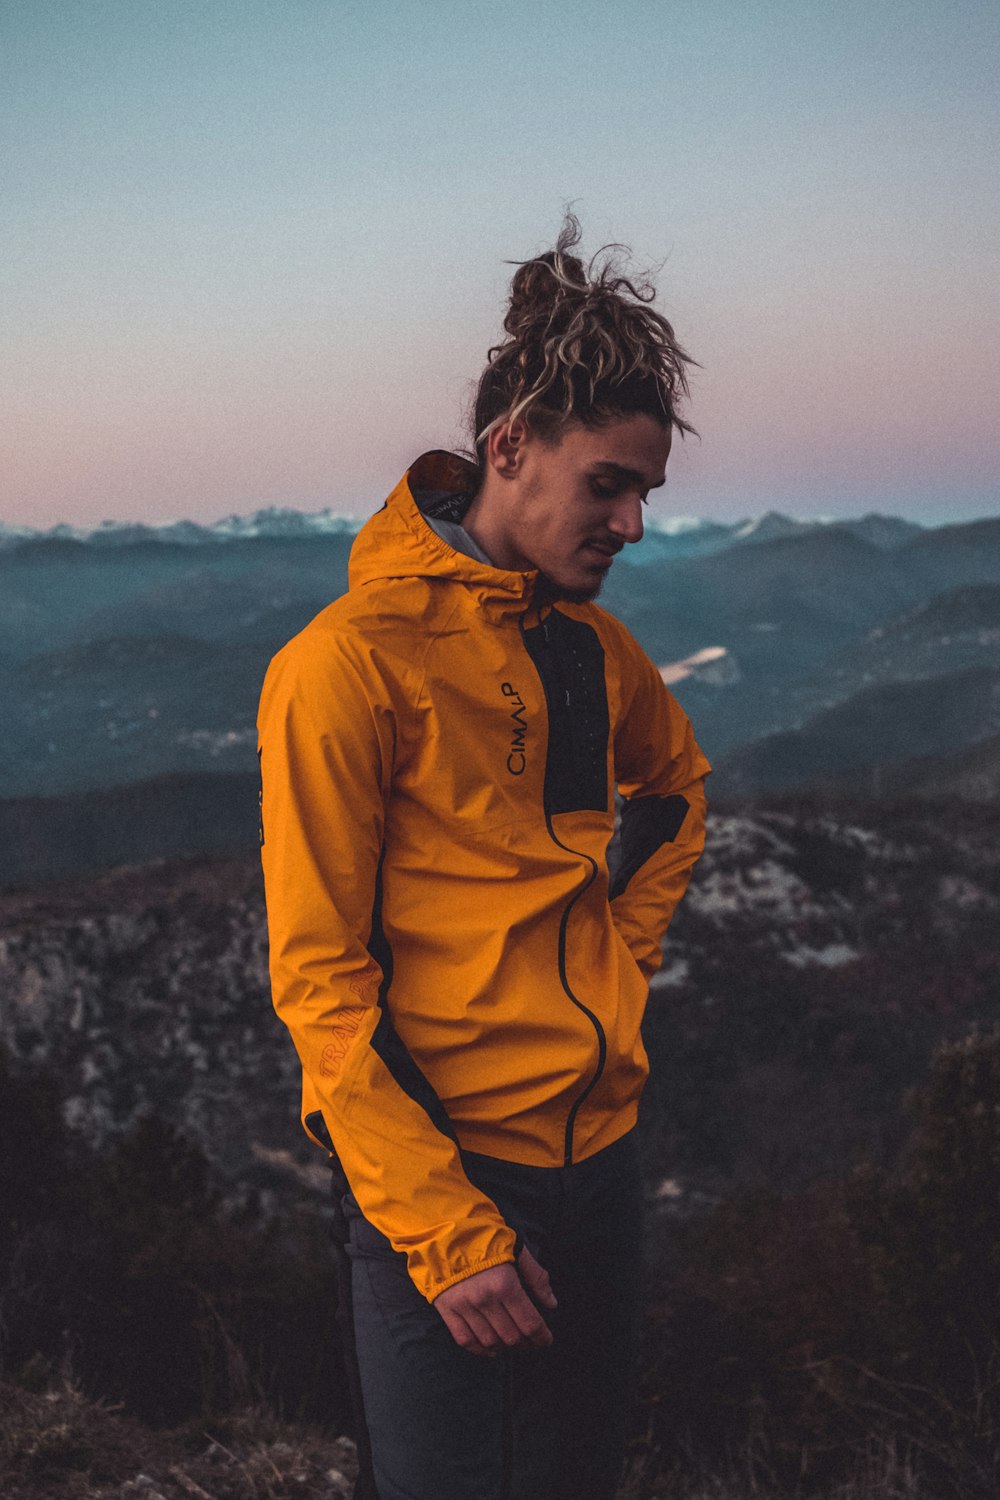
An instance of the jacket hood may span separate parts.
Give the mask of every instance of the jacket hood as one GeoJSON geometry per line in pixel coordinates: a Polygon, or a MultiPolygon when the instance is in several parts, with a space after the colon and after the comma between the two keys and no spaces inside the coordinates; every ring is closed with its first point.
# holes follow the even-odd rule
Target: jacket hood
{"type": "Polygon", "coordinates": [[[522,603],[532,595],[538,570],[523,572],[492,567],[455,550],[432,530],[425,516],[461,522],[478,485],[477,471],[470,462],[450,452],[433,449],[417,458],[390,494],[381,509],[363,525],[352,546],[349,565],[349,588],[353,590],[384,579],[425,576],[472,585],[483,599],[509,604],[522,603]]]}

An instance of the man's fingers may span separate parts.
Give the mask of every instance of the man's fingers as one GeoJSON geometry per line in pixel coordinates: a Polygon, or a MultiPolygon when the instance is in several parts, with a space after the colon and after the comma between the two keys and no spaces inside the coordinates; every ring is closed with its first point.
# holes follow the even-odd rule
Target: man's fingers
{"type": "Polygon", "coordinates": [[[452,1310],[439,1309],[449,1331],[455,1343],[468,1352],[481,1356],[495,1353],[496,1352],[483,1346],[467,1318],[452,1310]]]}
{"type": "Polygon", "coordinates": [[[495,1353],[504,1347],[513,1348],[531,1342],[541,1347],[549,1346],[553,1341],[551,1332],[519,1283],[512,1285],[506,1295],[479,1307],[464,1310],[464,1317],[486,1352],[495,1353]]]}
{"type": "Polygon", "coordinates": [[[505,1299],[505,1306],[521,1334],[537,1346],[547,1346],[552,1344],[553,1338],[550,1330],[539,1312],[519,1282],[517,1286],[505,1299]]]}
{"type": "Polygon", "coordinates": [[[462,1347],[479,1354],[497,1353],[502,1347],[513,1347],[530,1342],[542,1347],[553,1343],[551,1332],[525,1289],[515,1266],[506,1264],[479,1272],[439,1294],[435,1304],[456,1342],[462,1347]]]}
{"type": "Polygon", "coordinates": [[[490,1311],[489,1317],[495,1331],[504,1346],[512,1348],[524,1342],[524,1336],[505,1306],[501,1304],[490,1311]]]}
{"type": "Polygon", "coordinates": [[[555,1308],[558,1304],[552,1289],[549,1274],[525,1246],[517,1258],[517,1268],[522,1280],[530,1293],[537,1301],[550,1308],[555,1308]]]}
{"type": "Polygon", "coordinates": [[[469,1308],[464,1315],[467,1323],[479,1346],[472,1351],[492,1356],[496,1355],[504,1346],[504,1342],[488,1314],[477,1309],[469,1308]]]}
{"type": "Polygon", "coordinates": [[[489,1288],[484,1296],[476,1290],[462,1309],[462,1314],[484,1348],[495,1350],[502,1347],[515,1347],[529,1341],[540,1346],[552,1344],[552,1335],[542,1317],[517,1278],[513,1275],[502,1284],[489,1288]]]}

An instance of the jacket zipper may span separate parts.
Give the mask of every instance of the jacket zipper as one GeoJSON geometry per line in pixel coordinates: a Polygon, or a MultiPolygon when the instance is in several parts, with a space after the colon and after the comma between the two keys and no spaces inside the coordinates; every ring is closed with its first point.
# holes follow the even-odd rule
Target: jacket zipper
{"type": "MultiPolygon", "coordinates": [[[[607,1051],[606,1034],[598,1018],[574,993],[569,983],[566,968],[566,939],[569,919],[574,906],[594,882],[598,873],[598,864],[592,856],[564,844],[555,833],[549,808],[543,806],[547,831],[554,844],[565,852],[585,861],[590,865],[590,873],[579,888],[570,897],[562,912],[558,940],[558,963],[560,982],[568,998],[590,1021],[594,1029],[598,1045],[598,1060],[593,1074],[570,1108],[564,1134],[564,1167],[573,1164],[573,1137],[576,1120],[580,1109],[600,1080],[605,1066],[607,1051]]],[[[529,659],[535,665],[524,639],[524,616],[518,621],[522,644],[529,659]]],[[[540,621],[541,628],[548,639],[545,621],[540,621]]],[[[543,694],[546,683],[542,680],[543,694]]]]}
{"type": "Polygon", "coordinates": [[[550,837],[559,848],[579,858],[587,860],[591,867],[589,876],[572,896],[564,908],[560,922],[558,951],[559,973],[562,986],[570,1001],[587,1016],[594,1028],[598,1044],[598,1061],[594,1073],[571,1107],[566,1124],[564,1142],[564,1166],[570,1166],[573,1161],[573,1133],[578,1112],[602,1076],[606,1060],[607,1045],[605,1032],[598,1018],[574,993],[569,984],[566,969],[566,936],[569,918],[574,905],[589,888],[597,875],[597,864],[593,857],[571,848],[560,841],[552,828],[551,814],[546,810],[546,824],[550,837]]]}

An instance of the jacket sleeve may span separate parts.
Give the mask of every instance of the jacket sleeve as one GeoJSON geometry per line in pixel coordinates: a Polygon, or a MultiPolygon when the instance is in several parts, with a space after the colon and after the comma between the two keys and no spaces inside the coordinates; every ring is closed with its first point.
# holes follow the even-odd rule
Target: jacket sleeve
{"type": "Polygon", "coordinates": [[[383,693],[366,687],[365,666],[334,631],[314,629],[295,638],[270,663],[263,686],[257,724],[260,767],[261,848],[270,950],[269,963],[274,1008],[290,1030],[303,1067],[303,1118],[315,1140],[323,1140],[314,1111],[319,1111],[361,1211],[407,1257],[410,1275],[427,1300],[471,1274],[514,1258],[515,1235],[492,1202],[471,1186],[462,1168],[458,1148],[437,1098],[393,1029],[382,993],[384,972],[372,950],[386,803],[391,786],[396,737],[396,718],[383,693]]]}
{"type": "Polygon", "coordinates": [[[623,799],[620,834],[620,863],[609,893],[613,920],[647,981],[657,971],[662,959],[662,941],[705,842],[705,779],[712,768],[695,741],[688,717],[664,685],[655,666],[629,636],[628,665],[623,677],[625,708],[615,739],[616,780],[623,799]]]}

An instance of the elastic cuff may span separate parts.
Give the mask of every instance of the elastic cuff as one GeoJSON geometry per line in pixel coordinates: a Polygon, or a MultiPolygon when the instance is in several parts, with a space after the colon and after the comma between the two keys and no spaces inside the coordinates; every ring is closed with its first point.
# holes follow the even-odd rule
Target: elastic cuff
{"type": "Polygon", "coordinates": [[[464,1280],[484,1270],[503,1264],[512,1264],[514,1260],[513,1251],[486,1260],[482,1262],[463,1269],[434,1287],[433,1290],[423,1293],[431,1304],[444,1291],[464,1280]]]}

